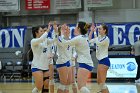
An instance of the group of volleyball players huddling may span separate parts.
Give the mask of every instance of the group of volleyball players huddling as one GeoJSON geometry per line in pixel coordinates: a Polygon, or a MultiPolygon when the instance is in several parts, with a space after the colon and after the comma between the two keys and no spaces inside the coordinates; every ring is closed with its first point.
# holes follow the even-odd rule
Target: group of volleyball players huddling
{"type": "Polygon", "coordinates": [[[94,65],[90,54],[90,46],[88,46],[92,43],[96,43],[96,56],[99,61],[99,62],[97,70],[97,82],[99,86],[99,92],[97,93],[109,93],[108,89],[105,83],[107,71],[110,65],[110,62],[108,56],[109,39],[107,36],[108,29],[106,25],[102,24],[98,27],[93,24],[91,25],[85,22],[78,22],[75,28],[74,33],[75,38],[70,38],[70,29],[68,25],[67,24],[63,24],[58,26],[56,22],[52,22],[48,24],[48,27],[37,26],[32,28],[33,39],[31,41],[31,48],[33,52],[32,69],[32,74],[34,78],[35,83],[35,87],[32,91],[32,93],[54,93],[54,76],[53,58],[56,53],[58,56],[55,66],[59,75],[60,84],[57,87],[57,93],[70,93],[69,90],[72,86],[72,92],[75,93],[91,93],[89,89],[86,86],[86,85],[89,75],[93,69],[94,65]],[[50,34],[51,27],[52,29],[53,27],[52,38],[47,37],[49,32],[50,34]],[[75,74],[75,64],[77,64],[77,70],[77,74],[75,74]],[[92,40],[92,35],[94,32],[94,37],[92,40]],[[98,28],[98,33],[97,31],[98,28]]]}

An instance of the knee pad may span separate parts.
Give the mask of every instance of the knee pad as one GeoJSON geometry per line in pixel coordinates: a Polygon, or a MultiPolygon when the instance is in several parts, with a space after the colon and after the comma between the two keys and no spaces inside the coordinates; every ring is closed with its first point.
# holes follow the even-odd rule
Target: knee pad
{"type": "Polygon", "coordinates": [[[49,81],[49,85],[54,85],[54,79],[50,80],[49,81]]]}
{"type": "Polygon", "coordinates": [[[90,93],[89,89],[86,87],[82,87],[80,90],[81,93],[90,93]]]}
{"type": "Polygon", "coordinates": [[[107,89],[107,85],[104,83],[103,83],[99,84],[99,86],[100,90],[107,89]]]}
{"type": "Polygon", "coordinates": [[[65,90],[69,90],[69,85],[65,85],[65,90]]]}
{"type": "Polygon", "coordinates": [[[48,93],[49,91],[49,89],[44,89],[44,85],[43,84],[42,91],[41,93],[45,93],[43,92],[48,93]]]}
{"type": "Polygon", "coordinates": [[[43,81],[47,80],[48,78],[49,80],[49,76],[47,77],[43,77],[43,81]]]}
{"type": "Polygon", "coordinates": [[[49,89],[42,89],[42,92],[40,93],[49,93],[49,89]]]}
{"type": "Polygon", "coordinates": [[[40,93],[40,91],[35,87],[32,91],[32,93],[40,93]]]}
{"type": "Polygon", "coordinates": [[[61,84],[60,83],[58,89],[60,89],[64,91],[65,89],[65,85],[61,84]]]}

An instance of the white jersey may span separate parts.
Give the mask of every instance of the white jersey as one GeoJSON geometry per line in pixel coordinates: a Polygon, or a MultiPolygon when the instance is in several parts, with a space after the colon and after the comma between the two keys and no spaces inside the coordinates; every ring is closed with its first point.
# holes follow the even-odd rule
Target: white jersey
{"type": "Polygon", "coordinates": [[[49,63],[49,64],[53,64],[53,59],[55,51],[54,50],[54,44],[49,44],[48,47],[49,51],[48,51],[49,63]]]}
{"type": "Polygon", "coordinates": [[[70,44],[68,45],[75,46],[75,49],[78,56],[77,61],[79,63],[84,63],[88,65],[93,67],[93,64],[90,53],[90,47],[89,46],[87,37],[83,36],[84,35],[81,35],[77,36],[73,38],[70,40],[64,40],[63,38],[62,43],[62,44],[66,45],[70,44]]]}
{"type": "Polygon", "coordinates": [[[100,60],[104,58],[108,57],[108,52],[109,42],[110,42],[108,37],[106,36],[103,37],[99,36],[95,38],[90,40],[89,42],[91,43],[95,43],[96,45],[96,56],[98,60],[100,60]]]}
{"type": "Polygon", "coordinates": [[[51,45],[54,40],[49,39],[45,38],[47,37],[47,32],[46,32],[39,38],[35,38],[31,40],[31,46],[33,53],[33,54],[32,68],[37,68],[43,70],[48,70],[49,61],[48,60],[48,54],[49,48],[47,47],[50,43],[51,45]]]}
{"type": "Polygon", "coordinates": [[[45,42],[41,43],[42,48],[43,48],[42,52],[40,56],[40,66],[39,64],[40,67],[39,68],[43,70],[45,70],[49,69],[49,65],[52,64],[53,64],[52,55],[51,48],[53,42],[55,42],[51,39],[46,39],[45,42]]]}
{"type": "MultiPolygon", "coordinates": [[[[63,45],[62,43],[58,42],[56,43],[57,47],[58,59],[57,58],[56,64],[63,64],[70,60],[69,49],[70,51],[70,46],[68,45],[63,45]]],[[[61,36],[59,36],[59,40],[63,39],[61,37],[61,36]]]]}
{"type": "Polygon", "coordinates": [[[78,56],[76,52],[75,46],[70,46],[69,53],[70,58],[73,58],[71,57],[76,58],[78,56]]]}
{"type": "Polygon", "coordinates": [[[71,66],[75,66],[75,61],[76,63],[75,59],[76,59],[78,55],[77,54],[74,46],[70,46],[69,52],[68,53],[70,60],[70,64],[71,66]]]}

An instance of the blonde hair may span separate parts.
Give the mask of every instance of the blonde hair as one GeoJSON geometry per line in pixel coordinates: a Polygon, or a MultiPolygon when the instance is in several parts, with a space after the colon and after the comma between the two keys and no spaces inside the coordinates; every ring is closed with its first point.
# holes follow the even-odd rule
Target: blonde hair
{"type": "Polygon", "coordinates": [[[90,24],[86,23],[84,27],[84,28],[87,32],[90,27],[90,24]]]}

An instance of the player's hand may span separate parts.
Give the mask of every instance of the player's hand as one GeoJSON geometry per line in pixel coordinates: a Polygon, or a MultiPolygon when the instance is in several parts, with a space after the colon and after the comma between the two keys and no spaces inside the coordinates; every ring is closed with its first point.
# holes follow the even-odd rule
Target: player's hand
{"type": "Polygon", "coordinates": [[[94,23],[92,23],[90,30],[93,32],[95,32],[97,28],[96,27],[94,23]]]}
{"type": "Polygon", "coordinates": [[[66,28],[64,24],[61,26],[61,35],[64,35],[65,37],[66,33],[65,28],[66,28]]]}
{"type": "Polygon", "coordinates": [[[51,28],[51,22],[48,23],[48,27],[46,31],[47,32],[49,32],[51,28]]]}
{"type": "Polygon", "coordinates": [[[54,21],[53,26],[54,31],[57,32],[58,32],[58,29],[56,21],[54,21]]]}

